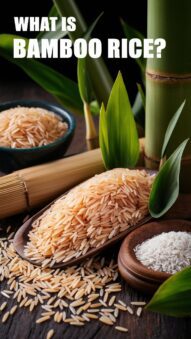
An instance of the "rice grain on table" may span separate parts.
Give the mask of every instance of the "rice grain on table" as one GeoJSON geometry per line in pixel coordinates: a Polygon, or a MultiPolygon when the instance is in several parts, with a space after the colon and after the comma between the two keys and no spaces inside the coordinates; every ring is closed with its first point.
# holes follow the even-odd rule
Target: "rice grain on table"
{"type": "Polygon", "coordinates": [[[38,324],[46,321],[50,319],[50,315],[46,316],[44,316],[36,320],[37,325],[38,324]]]}
{"type": "MultiPolygon", "coordinates": [[[[97,175],[74,188],[67,194],[56,200],[56,202],[38,218],[32,223],[32,229],[29,234],[29,240],[25,248],[25,255],[35,262],[42,263],[46,260],[50,259],[48,266],[53,266],[55,263],[64,262],[74,259],[86,254],[90,250],[99,247],[116,235],[134,225],[148,214],[148,201],[153,178],[144,170],[131,170],[118,168],[97,175]]],[[[101,273],[105,279],[104,268],[100,268],[101,273]]],[[[91,278],[89,282],[91,285],[91,278]]]]}
{"type": "Polygon", "coordinates": [[[3,302],[0,307],[0,311],[2,311],[6,308],[7,304],[7,302],[3,302]]]}
{"type": "Polygon", "coordinates": [[[117,308],[115,308],[114,313],[115,318],[117,318],[119,314],[119,309],[117,308]]]}
{"type": "Polygon", "coordinates": [[[145,306],[146,304],[146,302],[144,301],[131,301],[131,305],[138,306],[145,306]]]}
{"type": "Polygon", "coordinates": [[[53,337],[54,333],[54,329],[50,329],[47,334],[46,339],[51,339],[53,337]]]}
{"type": "Polygon", "coordinates": [[[113,322],[109,317],[105,316],[101,316],[99,319],[99,321],[107,325],[113,325],[113,322]]]}
{"type": "Polygon", "coordinates": [[[122,332],[128,332],[128,329],[124,327],[120,326],[115,326],[115,329],[122,332]]]}
{"type": "Polygon", "coordinates": [[[125,307],[127,307],[127,306],[122,300],[118,300],[118,303],[125,307]]]}
{"type": "Polygon", "coordinates": [[[133,309],[129,306],[127,306],[127,310],[129,314],[133,315],[134,314],[133,309]]]}
{"type": "Polygon", "coordinates": [[[70,325],[80,326],[84,326],[84,323],[77,321],[72,321],[71,320],[70,325]]]}
{"type": "Polygon", "coordinates": [[[67,123],[62,121],[60,117],[52,112],[46,110],[38,107],[18,107],[20,106],[0,112],[0,146],[12,148],[28,148],[42,146],[46,145],[53,142],[65,134],[68,128],[67,123]]]}
{"type": "MultiPolygon", "coordinates": [[[[119,315],[119,310],[113,306],[118,292],[115,291],[121,290],[121,284],[116,282],[117,264],[113,259],[109,261],[100,257],[88,259],[77,265],[63,269],[56,269],[37,267],[19,257],[15,251],[12,241],[5,238],[0,238],[0,280],[8,285],[2,290],[10,297],[8,301],[14,302],[15,305],[11,307],[9,311],[4,313],[1,318],[1,322],[6,322],[16,311],[20,312],[19,306],[23,308],[25,312],[32,311],[37,308],[42,310],[40,316],[35,323],[40,324],[53,319],[58,323],[62,322],[74,326],[84,326],[89,322],[97,320],[109,326],[114,325],[119,315]],[[106,302],[99,300],[100,296],[100,291],[103,298],[108,293],[116,293],[112,297],[108,297],[106,302]],[[112,299],[112,308],[109,304],[112,299]],[[81,297],[76,300],[76,295],[81,297]],[[72,311],[77,313],[73,315],[72,311]],[[97,299],[99,302],[93,301],[97,299]],[[77,294],[79,290],[81,293],[77,294]]],[[[0,305],[0,313],[7,307],[7,300],[0,305]]],[[[137,308],[136,317],[139,313],[137,308]]]]}
{"type": "Polygon", "coordinates": [[[138,307],[138,308],[136,312],[137,316],[140,317],[142,313],[142,309],[143,311],[142,307],[138,307]]]}
{"type": "Polygon", "coordinates": [[[10,314],[13,315],[16,311],[18,307],[16,304],[15,306],[13,306],[10,310],[10,314]]]}
{"type": "Polygon", "coordinates": [[[108,305],[111,306],[114,304],[116,297],[117,296],[112,296],[110,300],[109,301],[108,305]]]}
{"type": "Polygon", "coordinates": [[[124,306],[120,304],[115,303],[114,306],[118,309],[122,311],[127,311],[127,307],[124,306]]]}
{"type": "Polygon", "coordinates": [[[10,313],[11,312],[6,312],[3,317],[2,319],[2,323],[5,323],[9,317],[10,313]]]}

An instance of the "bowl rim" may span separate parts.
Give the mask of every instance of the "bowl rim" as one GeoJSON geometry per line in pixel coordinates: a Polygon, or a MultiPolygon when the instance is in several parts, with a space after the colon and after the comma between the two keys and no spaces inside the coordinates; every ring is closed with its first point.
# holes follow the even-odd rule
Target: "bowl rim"
{"type": "Polygon", "coordinates": [[[185,231],[186,228],[190,228],[191,233],[191,221],[182,219],[163,219],[158,221],[154,219],[149,222],[141,226],[127,235],[123,241],[118,254],[118,263],[122,264],[125,268],[137,276],[141,278],[145,278],[149,281],[155,281],[161,282],[172,276],[172,274],[165,272],[155,271],[142,264],[138,259],[134,251],[135,246],[133,249],[130,245],[133,238],[139,237],[139,232],[143,232],[145,236],[143,242],[151,238],[164,232],[177,231],[185,231]],[[158,226],[158,231],[154,231],[156,226],[158,226]],[[168,225],[167,229],[169,230],[165,229],[165,224],[168,225]],[[179,225],[182,225],[182,229],[179,227],[179,225]],[[147,233],[148,229],[151,231],[147,233]]]}
{"type": "Polygon", "coordinates": [[[51,102],[44,100],[26,99],[22,99],[24,100],[16,100],[8,101],[1,103],[0,104],[0,115],[2,111],[7,110],[12,108],[23,107],[29,107],[43,108],[52,112],[58,116],[63,117],[61,118],[66,118],[66,122],[68,123],[68,128],[65,134],[54,141],[46,145],[38,146],[27,148],[15,148],[0,146],[0,150],[5,151],[10,153],[31,152],[36,151],[45,150],[50,148],[61,144],[66,141],[68,137],[74,133],[76,126],[76,121],[72,113],[71,113],[66,109],[60,105],[56,103],[51,102]]]}

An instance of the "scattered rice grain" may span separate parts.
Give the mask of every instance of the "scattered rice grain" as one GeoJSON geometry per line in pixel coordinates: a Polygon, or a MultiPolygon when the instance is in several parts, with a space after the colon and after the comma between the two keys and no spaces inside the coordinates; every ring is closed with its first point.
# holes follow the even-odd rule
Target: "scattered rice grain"
{"type": "Polygon", "coordinates": [[[142,309],[143,311],[142,307],[138,307],[138,308],[136,312],[137,316],[140,317],[142,313],[142,309]]]}
{"type": "Polygon", "coordinates": [[[50,329],[47,334],[46,339],[51,339],[53,337],[54,333],[54,329],[50,329]]]}
{"type": "Polygon", "coordinates": [[[128,332],[128,329],[124,327],[120,326],[115,326],[115,329],[122,332],[128,332]]]}

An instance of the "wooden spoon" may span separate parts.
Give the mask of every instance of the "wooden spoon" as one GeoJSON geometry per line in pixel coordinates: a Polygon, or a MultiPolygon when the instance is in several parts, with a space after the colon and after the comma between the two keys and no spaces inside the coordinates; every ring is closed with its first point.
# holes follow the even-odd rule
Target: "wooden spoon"
{"type": "MultiPolygon", "coordinates": [[[[95,256],[101,252],[102,251],[116,243],[121,240],[129,233],[147,222],[153,218],[149,215],[146,216],[146,217],[141,220],[135,225],[128,228],[127,229],[111,239],[98,248],[96,248],[89,250],[86,254],[81,256],[77,258],[72,259],[66,262],[60,262],[55,264],[50,268],[59,268],[68,266],[73,265],[79,263],[85,259],[88,258],[95,256]]],[[[16,233],[14,239],[13,244],[16,251],[22,258],[37,266],[41,266],[41,263],[36,262],[32,260],[25,256],[24,251],[26,245],[29,240],[29,239],[28,235],[32,227],[33,222],[43,214],[58,198],[56,200],[52,202],[32,217],[23,224],[16,233]]],[[[149,175],[155,175],[157,171],[152,171],[148,170],[149,175]]],[[[64,195],[68,193],[70,191],[67,191],[64,195]]]]}

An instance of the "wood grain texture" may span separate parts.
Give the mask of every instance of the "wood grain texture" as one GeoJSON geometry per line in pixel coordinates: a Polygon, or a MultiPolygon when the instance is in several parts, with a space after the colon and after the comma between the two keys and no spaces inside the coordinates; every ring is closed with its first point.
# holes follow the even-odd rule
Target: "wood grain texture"
{"type": "MultiPolygon", "coordinates": [[[[17,311],[14,316],[9,318],[5,324],[1,323],[2,314],[0,317],[0,339],[45,339],[49,329],[54,328],[55,332],[54,339],[89,339],[93,338],[98,339],[121,339],[125,338],[136,339],[186,339],[191,337],[191,323],[190,319],[178,319],[144,311],[140,319],[138,317],[129,315],[125,312],[121,312],[120,318],[117,324],[129,328],[129,333],[121,333],[109,326],[93,321],[82,328],[71,326],[64,324],[57,324],[52,321],[37,325],[35,322],[40,314],[40,306],[36,310],[31,313],[22,308],[17,311]]],[[[31,83],[27,84],[0,84],[0,102],[16,99],[42,99],[54,101],[51,97],[37,86],[31,83]]],[[[83,151],[85,146],[84,137],[84,124],[83,117],[77,117],[77,125],[76,134],[68,153],[73,153],[83,151]]],[[[123,289],[118,295],[119,299],[123,300],[127,303],[131,300],[149,300],[146,296],[129,287],[124,281],[122,281],[123,289]]],[[[23,216],[19,216],[6,220],[0,222],[0,226],[4,228],[11,224],[16,228],[22,224],[23,216]]],[[[118,248],[116,244],[112,251],[117,258],[118,248]]],[[[7,286],[4,282],[0,286],[1,291],[7,286]]],[[[0,295],[0,304],[7,299],[0,295]]],[[[13,305],[9,301],[8,310],[13,305]]],[[[111,252],[106,254],[110,256],[111,252]]]]}

